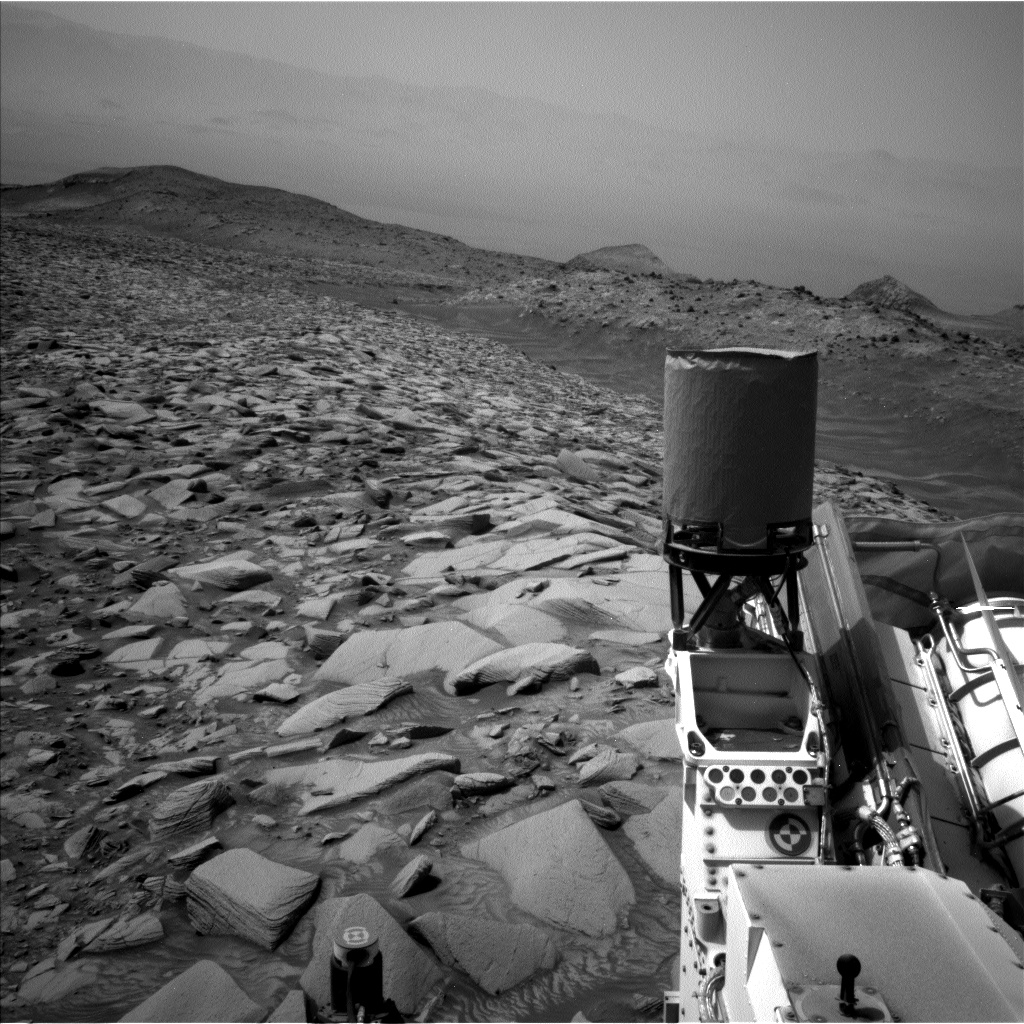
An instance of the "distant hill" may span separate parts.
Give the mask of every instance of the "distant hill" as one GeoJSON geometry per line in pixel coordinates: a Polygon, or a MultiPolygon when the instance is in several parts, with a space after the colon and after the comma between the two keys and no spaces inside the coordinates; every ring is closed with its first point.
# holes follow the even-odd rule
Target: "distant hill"
{"type": "Polygon", "coordinates": [[[578,255],[563,265],[566,271],[582,271],[607,270],[625,273],[650,274],[654,273],[671,274],[675,272],[646,246],[641,244],[626,245],[601,248],[590,252],[578,255]]]}
{"type": "Polygon", "coordinates": [[[943,311],[924,296],[912,290],[906,285],[890,275],[886,275],[881,278],[862,284],[848,294],[847,299],[902,311],[920,313],[938,313],[943,311]]]}
{"type": "Polygon", "coordinates": [[[547,274],[558,265],[546,260],[474,248],[453,238],[423,230],[365,219],[321,200],[276,188],[233,183],[178,167],[159,165],[123,168],[105,167],[71,175],[47,184],[5,188],[0,195],[0,212],[4,217],[53,218],[76,226],[85,224],[160,233],[222,247],[327,260],[369,268],[383,280],[392,272],[399,272],[411,283],[458,292],[485,281],[492,283],[547,274]]]}

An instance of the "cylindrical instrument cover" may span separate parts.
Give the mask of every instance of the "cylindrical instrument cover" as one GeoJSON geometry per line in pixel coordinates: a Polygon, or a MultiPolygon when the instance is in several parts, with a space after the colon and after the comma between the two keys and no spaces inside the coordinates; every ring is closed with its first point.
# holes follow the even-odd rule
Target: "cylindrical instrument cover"
{"type": "Polygon", "coordinates": [[[698,522],[723,523],[723,548],[753,551],[767,548],[767,524],[811,519],[817,386],[817,353],[776,351],[751,348],[725,348],[704,351],[670,350],[666,353],[664,422],[665,436],[664,475],[664,512],[669,521],[679,524],[698,522]]]}

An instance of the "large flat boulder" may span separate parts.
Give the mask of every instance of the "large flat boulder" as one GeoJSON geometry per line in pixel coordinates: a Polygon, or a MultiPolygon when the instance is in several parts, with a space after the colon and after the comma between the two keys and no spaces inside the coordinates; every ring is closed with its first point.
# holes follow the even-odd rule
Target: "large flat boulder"
{"type": "Polygon", "coordinates": [[[338,929],[361,925],[374,934],[379,942],[383,966],[383,993],[385,1000],[393,1000],[400,1012],[407,1016],[416,1014],[443,980],[442,971],[429,954],[410,938],[394,918],[369,894],[359,894],[352,896],[325,900],[317,906],[314,915],[315,930],[312,956],[299,984],[319,1010],[323,1020],[330,1015],[330,965],[333,936],[338,929]]]}
{"type": "Polygon", "coordinates": [[[483,989],[493,995],[509,989],[538,971],[554,968],[558,957],[557,949],[547,931],[532,926],[451,913],[429,912],[413,920],[409,926],[411,931],[423,938],[442,962],[465,972],[483,989]]]}
{"type": "Polygon", "coordinates": [[[193,871],[186,884],[186,907],[190,922],[199,934],[234,934],[271,951],[282,941],[315,898],[320,886],[320,879],[317,875],[269,860],[249,849],[241,848],[229,850],[202,864],[193,871]]]}
{"type": "Polygon", "coordinates": [[[630,879],[577,799],[535,815],[463,846],[461,853],[467,858],[481,860],[502,874],[509,885],[513,901],[523,910],[558,927],[576,930],[592,936],[608,935],[616,930],[620,915],[635,903],[635,894],[630,879]]]}
{"type": "Polygon", "coordinates": [[[560,642],[566,634],[566,628],[557,618],[527,606],[507,606],[499,605],[479,608],[469,613],[464,621],[475,629],[496,632],[508,642],[517,645],[532,642],[560,642]]]}
{"type": "Polygon", "coordinates": [[[125,1022],[259,1022],[266,1016],[266,1010],[251,1000],[226,971],[212,960],[202,960],[194,964],[120,1019],[125,1022]]]}
{"type": "Polygon", "coordinates": [[[577,672],[600,673],[600,668],[589,651],[555,643],[530,643],[491,654],[448,676],[443,686],[448,693],[459,695],[470,693],[488,685],[524,681],[540,683],[567,679],[577,672]]]}
{"type": "Polygon", "coordinates": [[[266,783],[271,786],[298,787],[303,801],[299,813],[305,815],[346,804],[381,791],[415,776],[437,770],[459,773],[460,767],[459,758],[441,753],[423,753],[395,760],[370,762],[351,759],[338,759],[301,766],[291,766],[268,770],[264,777],[266,783]]]}
{"type": "Polygon", "coordinates": [[[460,622],[453,621],[428,624],[393,630],[370,630],[354,634],[337,649],[315,674],[314,680],[342,684],[355,684],[372,682],[383,677],[409,677],[430,671],[456,672],[470,664],[500,649],[500,645],[460,622]]]}
{"type": "Polygon", "coordinates": [[[655,876],[672,889],[678,890],[680,883],[682,804],[683,793],[682,787],[668,787],[665,797],[648,813],[634,815],[627,820],[622,829],[632,842],[638,853],[655,876]]]}
{"type": "Polygon", "coordinates": [[[342,722],[347,718],[371,713],[398,696],[414,691],[412,684],[400,679],[389,678],[340,688],[322,696],[299,709],[278,727],[277,734],[283,736],[301,735],[314,732],[342,722]]]}

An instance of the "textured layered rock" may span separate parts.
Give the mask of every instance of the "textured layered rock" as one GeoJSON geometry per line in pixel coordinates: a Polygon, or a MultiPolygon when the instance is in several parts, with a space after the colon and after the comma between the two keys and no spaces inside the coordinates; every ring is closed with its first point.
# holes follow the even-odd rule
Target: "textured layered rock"
{"type": "Polygon", "coordinates": [[[279,736],[303,735],[341,723],[347,718],[371,713],[397,697],[413,691],[413,685],[401,679],[379,679],[372,682],[362,683],[337,689],[316,699],[298,710],[276,729],[279,736]]]}
{"type": "Polygon", "coordinates": [[[502,874],[509,886],[512,900],[522,909],[558,927],[572,929],[594,936],[611,934],[617,928],[619,916],[635,903],[635,892],[628,876],[578,801],[570,801],[464,845],[461,850],[463,856],[483,861],[502,874]]]}
{"type": "Polygon", "coordinates": [[[299,813],[305,815],[344,805],[367,796],[373,795],[414,776],[434,771],[460,771],[459,758],[441,753],[424,753],[396,760],[373,762],[340,759],[302,766],[271,769],[265,775],[264,780],[269,786],[299,787],[303,798],[299,813]]]}
{"type": "Polygon", "coordinates": [[[224,590],[235,591],[246,591],[273,579],[273,574],[250,561],[242,554],[224,556],[209,562],[179,566],[167,571],[183,578],[212,585],[224,590]]]}
{"type": "Polygon", "coordinates": [[[142,1003],[119,1019],[123,1022],[253,1022],[261,1021],[267,1011],[249,998],[226,971],[212,960],[201,960],[170,981],[142,1003]]]}
{"type": "Polygon", "coordinates": [[[602,746],[593,757],[581,764],[579,771],[579,781],[581,785],[599,785],[616,780],[630,780],[640,769],[640,765],[635,755],[621,753],[611,748],[602,746]]]}
{"type": "Polygon", "coordinates": [[[234,801],[226,784],[218,779],[203,779],[177,789],[167,796],[152,812],[149,825],[151,839],[161,841],[196,830],[209,828],[218,813],[234,801]]]}
{"type": "Polygon", "coordinates": [[[466,973],[484,990],[494,995],[513,987],[541,970],[551,970],[557,962],[558,952],[547,932],[532,926],[451,913],[431,912],[414,919],[409,925],[410,930],[424,939],[441,961],[466,973]]]}
{"type": "Polygon", "coordinates": [[[460,671],[450,673],[443,684],[447,693],[459,695],[471,693],[483,687],[498,683],[516,683],[527,681],[538,684],[549,681],[564,680],[579,672],[599,673],[600,669],[592,654],[588,651],[554,643],[530,643],[492,654],[472,663],[460,671]]]}
{"type": "Polygon", "coordinates": [[[186,906],[191,924],[199,934],[232,934],[249,940],[270,951],[282,941],[315,898],[321,882],[317,875],[274,862],[246,848],[226,851],[196,868],[186,884],[186,906]]]}

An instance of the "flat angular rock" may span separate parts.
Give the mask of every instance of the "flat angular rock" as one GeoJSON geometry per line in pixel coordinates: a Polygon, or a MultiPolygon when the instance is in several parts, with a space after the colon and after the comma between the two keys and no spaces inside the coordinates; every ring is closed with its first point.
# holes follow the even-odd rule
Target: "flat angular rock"
{"type": "Polygon", "coordinates": [[[145,513],[147,507],[145,503],[134,497],[127,495],[122,495],[102,502],[102,506],[126,518],[135,518],[145,513]]]}
{"type": "Polygon", "coordinates": [[[599,666],[589,651],[552,643],[530,643],[489,655],[471,664],[461,671],[449,673],[444,684],[446,692],[457,695],[471,693],[483,687],[497,683],[515,683],[525,679],[537,683],[566,679],[579,672],[599,673],[599,666]]]}
{"type": "Polygon", "coordinates": [[[646,758],[665,761],[682,762],[682,755],[674,719],[668,718],[634,724],[619,732],[616,738],[630,745],[646,758]]]}
{"type": "Polygon", "coordinates": [[[523,910],[558,927],[576,930],[592,936],[611,935],[618,926],[619,916],[635,903],[635,894],[628,876],[578,801],[574,800],[538,814],[463,846],[462,856],[483,861],[501,873],[510,886],[512,900],[523,910]]]}
{"type": "Polygon", "coordinates": [[[189,777],[210,775],[215,774],[217,757],[208,755],[200,755],[152,766],[153,770],[177,774],[189,777]]]}
{"type": "Polygon", "coordinates": [[[627,689],[646,688],[656,688],[658,684],[658,673],[648,667],[638,666],[619,673],[614,677],[616,683],[627,689]]]}
{"type": "Polygon", "coordinates": [[[289,684],[274,682],[253,694],[253,700],[259,702],[267,702],[283,704],[288,704],[293,702],[301,696],[301,692],[289,684]]]}
{"type": "Polygon", "coordinates": [[[555,617],[526,606],[493,606],[474,610],[467,615],[464,621],[475,629],[496,632],[514,646],[532,642],[556,642],[562,640],[566,633],[565,626],[555,617]]]}
{"type": "Polygon", "coordinates": [[[194,699],[195,703],[201,706],[216,699],[255,691],[282,680],[292,672],[287,662],[283,660],[256,663],[242,660],[226,664],[217,679],[203,686],[194,699]]]}
{"type": "Polygon", "coordinates": [[[217,602],[218,606],[228,606],[232,608],[261,608],[265,610],[275,610],[280,606],[282,599],[281,595],[265,590],[256,588],[241,591],[222,598],[217,602]]]}
{"type": "Polygon", "coordinates": [[[338,759],[302,766],[271,769],[265,774],[265,782],[272,786],[299,786],[304,801],[298,813],[305,815],[346,804],[381,791],[414,776],[438,770],[458,773],[461,767],[458,758],[442,753],[423,753],[395,760],[368,762],[349,759],[338,759]]]}
{"type": "Polygon", "coordinates": [[[382,850],[402,845],[401,839],[397,834],[370,821],[357,830],[355,834],[347,838],[336,847],[335,856],[340,860],[355,864],[364,864],[374,859],[382,850]]]}
{"type": "Polygon", "coordinates": [[[582,764],[579,769],[579,781],[581,785],[598,785],[615,780],[629,780],[641,769],[636,755],[621,753],[609,747],[601,747],[596,755],[582,764]]]}
{"type": "Polygon", "coordinates": [[[104,659],[108,664],[125,664],[142,663],[152,660],[163,641],[163,637],[154,637],[154,638],[138,641],[123,646],[114,651],[104,659]]]}
{"type": "Polygon", "coordinates": [[[431,808],[414,826],[408,840],[408,846],[414,846],[430,828],[437,822],[438,818],[437,812],[431,808]]]}
{"type": "Polygon", "coordinates": [[[268,950],[273,950],[282,941],[315,898],[320,886],[319,876],[269,860],[249,849],[241,848],[227,851],[202,864],[193,871],[186,884],[186,909],[191,923],[199,934],[232,934],[247,939],[268,950]]]}
{"type": "Polygon", "coordinates": [[[409,926],[411,931],[423,938],[443,963],[463,971],[488,993],[495,995],[513,987],[539,971],[552,969],[558,961],[557,949],[546,931],[532,926],[451,913],[431,912],[414,919],[409,926]]]}
{"type": "Polygon", "coordinates": [[[403,868],[391,883],[391,891],[395,897],[402,898],[415,894],[422,886],[430,875],[433,866],[431,860],[424,855],[418,855],[403,868]]]}
{"type": "Polygon", "coordinates": [[[316,681],[352,684],[370,682],[385,676],[409,677],[419,673],[434,671],[457,672],[469,664],[500,649],[498,644],[460,622],[441,622],[393,630],[370,630],[354,634],[339,647],[314,675],[316,681]]]}
{"type": "Polygon", "coordinates": [[[155,841],[161,841],[196,830],[208,829],[217,813],[232,803],[233,799],[227,786],[218,779],[203,779],[182,787],[172,793],[154,809],[149,823],[150,838],[155,841]]]}
{"type": "Polygon", "coordinates": [[[220,849],[222,843],[214,836],[209,836],[185,848],[167,856],[167,862],[177,868],[193,868],[215,850],[220,849]]]}
{"type": "Polygon", "coordinates": [[[168,571],[184,578],[213,585],[229,591],[244,591],[274,579],[272,573],[238,555],[232,556],[228,555],[211,562],[179,566],[168,571]]]}
{"type": "Polygon", "coordinates": [[[416,1014],[430,998],[443,980],[442,971],[432,957],[421,948],[374,898],[367,894],[325,900],[316,907],[312,959],[299,981],[301,986],[324,1016],[330,1013],[330,964],[334,934],[340,927],[363,926],[377,937],[382,956],[383,970],[383,997],[393,1001],[400,1012],[408,1017],[416,1014]]]}
{"type": "Polygon", "coordinates": [[[568,478],[581,482],[593,484],[601,481],[603,474],[588,462],[566,449],[562,449],[557,458],[557,465],[568,478]]]}
{"type": "Polygon", "coordinates": [[[209,1022],[213,1024],[236,1022],[258,1022],[264,1018],[267,1010],[250,999],[225,970],[213,961],[202,959],[119,1019],[123,1022],[209,1022]]]}
{"type": "Polygon", "coordinates": [[[398,696],[413,692],[412,684],[400,679],[381,679],[341,688],[324,695],[299,709],[278,727],[277,734],[281,736],[303,735],[341,723],[347,718],[371,713],[398,696]]]}
{"type": "Polygon", "coordinates": [[[631,816],[623,826],[623,830],[633,843],[638,853],[656,877],[672,889],[678,890],[680,879],[681,833],[683,788],[674,786],[667,788],[665,797],[649,813],[631,816]]]}

